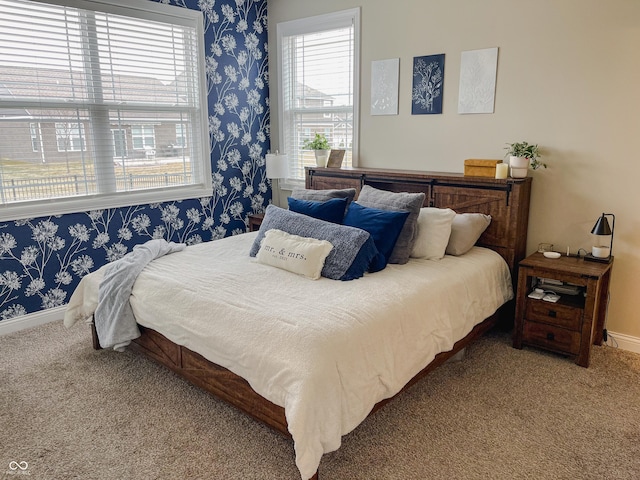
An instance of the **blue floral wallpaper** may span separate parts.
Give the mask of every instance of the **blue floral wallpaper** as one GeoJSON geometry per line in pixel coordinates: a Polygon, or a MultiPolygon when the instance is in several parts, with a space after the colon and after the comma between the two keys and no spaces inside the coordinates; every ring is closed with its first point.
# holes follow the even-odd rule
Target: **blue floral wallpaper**
{"type": "Polygon", "coordinates": [[[267,46],[267,0],[159,0],[164,3],[202,11],[204,15],[208,98],[213,190],[210,197],[173,202],[84,212],[50,217],[28,218],[10,222],[0,222],[0,321],[66,304],[71,294],[83,276],[109,262],[122,257],[137,244],[155,238],[192,244],[246,232],[248,213],[263,211],[271,198],[271,187],[265,176],[264,159],[270,145],[267,46]]]}

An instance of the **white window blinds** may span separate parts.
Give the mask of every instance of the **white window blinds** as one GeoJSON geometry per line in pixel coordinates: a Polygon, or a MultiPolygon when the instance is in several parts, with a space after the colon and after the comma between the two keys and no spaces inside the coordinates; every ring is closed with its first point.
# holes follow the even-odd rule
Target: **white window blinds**
{"type": "Polygon", "coordinates": [[[195,197],[210,193],[210,164],[206,118],[206,95],[203,91],[202,18],[200,12],[148,2],[51,1],[0,0],[0,208],[1,218],[13,216],[8,211],[25,210],[24,203],[37,212],[44,199],[55,214],[78,210],[78,198],[86,208],[88,197],[95,198],[100,207],[130,205],[141,198],[153,201],[195,197]],[[135,201],[132,197],[141,192],[142,196],[135,201]]]}
{"type": "Polygon", "coordinates": [[[327,15],[282,23],[278,25],[280,84],[280,103],[279,107],[280,129],[280,150],[288,154],[290,165],[289,171],[291,179],[303,180],[305,166],[315,165],[314,152],[303,148],[305,140],[312,140],[316,133],[324,135],[333,149],[345,149],[346,153],[342,165],[349,166],[357,152],[358,73],[359,29],[359,8],[327,15]]]}

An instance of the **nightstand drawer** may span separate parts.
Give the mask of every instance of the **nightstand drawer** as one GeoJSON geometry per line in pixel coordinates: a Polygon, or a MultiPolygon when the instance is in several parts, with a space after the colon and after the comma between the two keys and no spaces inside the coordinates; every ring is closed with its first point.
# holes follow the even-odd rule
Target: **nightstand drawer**
{"type": "Polygon", "coordinates": [[[569,330],[551,325],[525,320],[523,334],[523,341],[526,343],[540,346],[552,350],[575,355],[579,353],[581,340],[581,333],[576,331],[569,330]]]}
{"type": "Polygon", "coordinates": [[[564,305],[537,300],[527,300],[525,316],[526,319],[558,326],[577,331],[581,331],[583,310],[581,309],[564,305]]]}

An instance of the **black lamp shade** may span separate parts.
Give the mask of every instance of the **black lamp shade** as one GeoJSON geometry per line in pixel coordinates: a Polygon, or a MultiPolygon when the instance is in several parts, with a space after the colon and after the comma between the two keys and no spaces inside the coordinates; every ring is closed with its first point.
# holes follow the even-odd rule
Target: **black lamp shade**
{"type": "Polygon", "coordinates": [[[610,263],[613,259],[612,255],[613,249],[613,234],[615,226],[615,215],[611,213],[603,213],[601,217],[597,221],[592,230],[591,233],[597,236],[610,236],[609,253],[607,257],[596,257],[592,254],[586,254],[584,258],[586,260],[604,263],[610,263]],[[611,227],[606,216],[611,216],[613,222],[611,227]]]}
{"type": "Polygon", "coordinates": [[[605,236],[612,235],[612,231],[610,227],[609,223],[604,213],[597,221],[592,230],[591,233],[595,235],[605,236]]]}

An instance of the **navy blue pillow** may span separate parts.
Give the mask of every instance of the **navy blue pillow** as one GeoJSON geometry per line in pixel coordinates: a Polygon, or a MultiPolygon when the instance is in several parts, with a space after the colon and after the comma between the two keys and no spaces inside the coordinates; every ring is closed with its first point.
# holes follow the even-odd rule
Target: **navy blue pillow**
{"type": "Polygon", "coordinates": [[[343,221],[344,225],[360,228],[370,233],[378,250],[384,258],[384,266],[386,266],[401,231],[410,212],[406,211],[393,211],[383,210],[362,206],[356,202],[352,202],[347,211],[343,221]]]}
{"type": "Polygon", "coordinates": [[[333,223],[342,224],[347,204],[347,198],[335,198],[323,202],[317,201],[304,200],[296,199],[292,197],[287,197],[289,209],[294,212],[303,214],[315,218],[333,223]]]}

